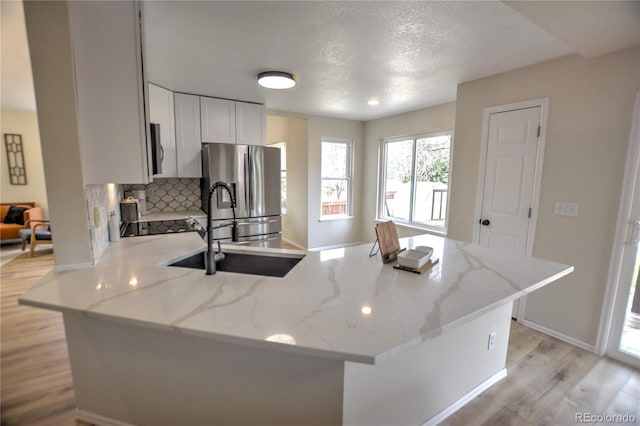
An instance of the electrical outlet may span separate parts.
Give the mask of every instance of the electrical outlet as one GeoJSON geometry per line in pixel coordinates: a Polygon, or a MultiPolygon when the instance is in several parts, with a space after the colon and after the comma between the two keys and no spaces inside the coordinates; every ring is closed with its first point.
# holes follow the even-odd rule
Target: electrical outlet
{"type": "Polygon", "coordinates": [[[555,202],[554,214],[556,215],[563,216],[576,217],[578,216],[579,204],[575,203],[561,202],[555,202]]]}
{"type": "Polygon", "coordinates": [[[496,341],[496,332],[494,331],[495,332],[491,332],[488,337],[488,341],[487,350],[491,350],[495,347],[496,341]]]}

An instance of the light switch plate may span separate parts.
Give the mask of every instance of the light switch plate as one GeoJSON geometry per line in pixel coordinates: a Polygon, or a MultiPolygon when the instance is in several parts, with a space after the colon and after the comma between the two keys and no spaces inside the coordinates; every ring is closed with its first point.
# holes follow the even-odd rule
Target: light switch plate
{"type": "Polygon", "coordinates": [[[576,217],[578,216],[579,204],[575,203],[561,202],[555,202],[554,214],[556,215],[563,216],[576,217]]]}

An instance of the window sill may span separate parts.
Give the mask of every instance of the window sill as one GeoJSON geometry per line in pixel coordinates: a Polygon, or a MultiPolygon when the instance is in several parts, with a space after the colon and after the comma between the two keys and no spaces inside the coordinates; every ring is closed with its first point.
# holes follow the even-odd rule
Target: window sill
{"type": "MultiPolygon", "coordinates": [[[[423,227],[411,224],[408,224],[400,222],[395,222],[394,220],[394,224],[398,227],[419,231],[423,231],[427,233],[443,237],[447,236],[446,230],[433,228],[429,227],[423,227]]],[[[393,219],[384,219],[377,218],[374,220],[378,223],[387,222],[393,219]]]]}
{"type": "Polygon", "coordinates": [[[353,216],[347,215],[339,215],[341,216],[335,215],[337,216],[328,216],[322,217],[317,221],[322,222],[332,221],[343,220],[350,220],[354,218],[353,216]]]}

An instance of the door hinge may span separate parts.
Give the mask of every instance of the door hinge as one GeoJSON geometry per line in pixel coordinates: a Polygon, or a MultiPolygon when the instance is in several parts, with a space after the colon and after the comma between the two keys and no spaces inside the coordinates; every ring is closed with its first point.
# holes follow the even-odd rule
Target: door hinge
{"type": "Polygon", "coordinates": [[[538,126],[537,132],[537,136],[539,139],[541,132],[541,126],[538,126]]]}
{"type": "Polygon", "coordinates": [[[531,218],[532,212],[532,208],[530,207],[528,211],[528,218],[531,218]]]}

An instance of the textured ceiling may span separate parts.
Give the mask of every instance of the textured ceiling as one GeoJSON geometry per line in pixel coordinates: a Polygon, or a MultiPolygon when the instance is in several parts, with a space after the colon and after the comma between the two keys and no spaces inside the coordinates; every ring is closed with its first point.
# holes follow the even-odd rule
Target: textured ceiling
{"type": "Polygon", "coordinates": [[[389,115],[456,100],[456,84],[573,53],[573,49],[501,2],[269,2],[149,2],[144,4],[144,16],[148,78],[152,81],[175,90],[264,103],[271,109],[363,120],[389,115]],[[260,72],[271,69],[293,72],[299,77],[299,85],[292,90],[276,92],[257,87],[255,76],[260,72]],[[367,106],[367,100],[377,98],[381,103],[375,107],[367,106]]]}
{"type": "MultiPolygon", "coordinates": [[[[269,109],[365,120],[453,101],[459,83],[529,65],[572,53],[592,57],[636,44],[640,41],[640,2],[610,1],[499,2],[495,1],[454,2],[327,2],[323,1],[267,2],[186,2],[151,1],[143,3],[148,76],[150,80],[175,90],[266,103],[269,109]],[[277,92],[257,87],[255,76],[268,68],[297,73],[299,85],[292,90],[277,92]],[[367,101],[373,97],[381,101],[377,107],[368,106],[367,101]]],[[[0,90],[2,109],[35,111],[35,103],[27,41],[21,1],[4,1],[0,2],[1,26],[1,71],[0,90]]]]}

